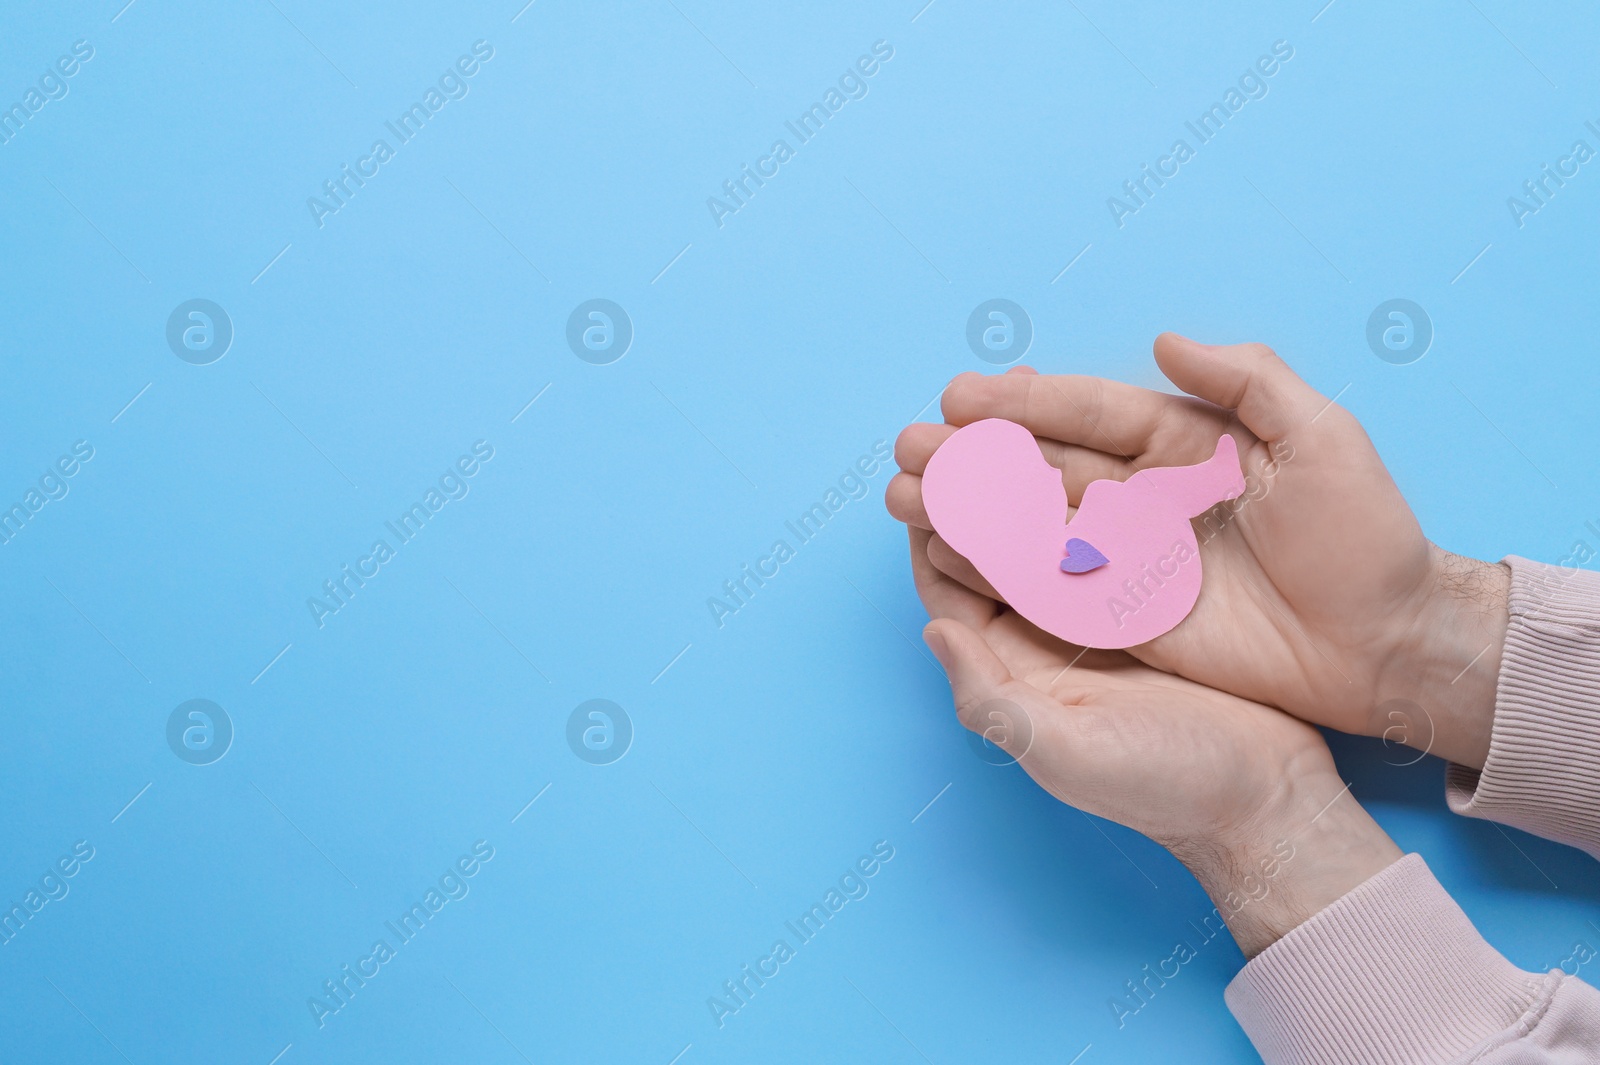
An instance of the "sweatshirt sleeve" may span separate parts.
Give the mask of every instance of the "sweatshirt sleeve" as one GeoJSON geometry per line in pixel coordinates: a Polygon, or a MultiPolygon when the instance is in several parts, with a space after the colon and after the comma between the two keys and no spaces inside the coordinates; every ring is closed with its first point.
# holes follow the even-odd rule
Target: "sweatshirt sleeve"
{"type": "Polygon", "coordinates": [[[1267,1065],[1578,1065],[1592,1062],[1600,1040],[1600,992],[1558,969],[1544,975],[1520,971],[1490,946],[1435,879],[1420,855],[1402,858],[1296,928],[1251,961],[1226,989],[1226,1002],[1267,1065]]]}
{"type": "Polygon", "coordinates": [[[1495,820],[1600,856],[1600,575],[1572,567],[1549,566],[1513,556],[1505,560],[1512,570],[1509,626],[1502,654],[1489,756],[1482,772],[1453,764],[1447,768],[1446,793],[1450,808],[1459,814],[1495,820]]]}

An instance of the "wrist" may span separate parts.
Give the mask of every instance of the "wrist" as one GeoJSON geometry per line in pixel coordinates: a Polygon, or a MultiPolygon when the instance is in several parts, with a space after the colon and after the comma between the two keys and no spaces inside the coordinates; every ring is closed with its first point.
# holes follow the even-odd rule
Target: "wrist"
{"type": "Polygon", "coordinates": [[[1418,609],[1405,625],[1376,681],[1376,702],[1367,734],[1443,757],[1458,764],[1481,769],[1487,759],[1493,723],[1501,655],[1508,627],[1510,572],[1507,566],[1455,555],[1430,544],[1432,563],[1418,609]]]}
{"type": "Polygon", "coordinates": [[[1403,856],[1401,851],[1354,799],[1328,763],[1327,771],[1298,776],[1286,775],[1286,785],[1248,821],[1204,847],[1187,863],[1205,890],[1248,960],[1261,953],[1283,936],[1403,856]]]}

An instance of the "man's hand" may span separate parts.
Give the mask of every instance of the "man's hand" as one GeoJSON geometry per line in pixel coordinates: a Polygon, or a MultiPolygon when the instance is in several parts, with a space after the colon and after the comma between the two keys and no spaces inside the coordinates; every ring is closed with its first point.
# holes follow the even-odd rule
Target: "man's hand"
{"type": "MultiPolygon", "coordinates": [[[[1165,333],[1154,344],[1157,364],[1192,399],[1096,378],[1018,373],[957,376],[942,397],[946,425],[911,425],[900,435],[895,453],[902,470],[887,489],[889,511],[915,529],[931,530],[919,487],[928,459],[955,428],[991,416],[1018,422],[1034,432],[1048,461],[1061,469],[1069,503],[1076,506],[1090,480],[1123,479],[1146,467],[1192,464],[1209,457],[1223,431],[1237,439],[1248,484],[1246,494],[1196,522],[1206,576],[1198,603],[1187,620],[1154,641],[1129,649],[1134,657],[1154,667],[1342,731],[1389,738],[1480,769],[1487,756],[1500,651],[1505,635],[1509,574],[1504,567],[1450,555],[1429,542],[1355,417],[1311,388],[1268,348],[1255,344],[1215,347],[1165,333]],[[1394,712],[1392,699],[1414,701],[1423,713],[1394,712]]],[[[913,544],[939,570],[976,591],[994,593],[971,565],[935,536],[913,544]]]]}
{"type": "Polygon", "coordinates": [[[1218,692],[1143,665],[1122,652],[1085,652],[1037,630],[1013,612],[934,569],[928,555],[929,532],[911,529],[912,564],[919,592],[933,619],[923,635],[948,675],[961,722],[1007,750],[1038,783],[1064,802],[1136,829],[1168,848],[1194,873],[1219,909],[1246,957],[1255,955],[1302,922],[1399,858],[1402,853],[1346,792],[1323,740],[1313,728],[1274,709],[1218,692]]]}

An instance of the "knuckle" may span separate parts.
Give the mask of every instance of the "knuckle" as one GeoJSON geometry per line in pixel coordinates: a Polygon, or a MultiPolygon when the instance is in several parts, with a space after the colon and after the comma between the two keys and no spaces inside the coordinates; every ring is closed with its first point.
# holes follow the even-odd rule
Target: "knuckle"
{"type": "Polygon", "coordinates": [[[956,699],[957,716],[962,725],[972,732],[982,735],[998,746],[1009,748],[1021,742],[1025,747],[1033,735],[1032,718],[1020,702],[1007,697],[1002,689],[982,696],[975,694],[958,695],[956,699]]]}
{"type": "Polygon", "coordinates": [[[981,387],[984,376],[974,371],[965,371],[953,377],[944,390],[941,400],[941,411],[947,417],[961,409],[972,404],[977,398],[976,390],[981,387]]]}
{"type": "Polygon", "coordinates": [[[1083,399],[1082,406],[1086,417],[1097,423],[1101,419],[1105,406],[1105,391],[1106,385],[1103,379],[1095,377],[1084,378],[1086,386],[1083,390],[1083,399]]]}
{"type": "Polygon", "coordinates": [[[1246,358],[1254,365],[1264,367],[1277,363],[1279,358],[1276,352],[1268,345],[1258,342],[1250,342],[1242,345],[1246,358]]]}
{"type": "Polygon", "coordinates": [[[886,508],[892,517],[902,521],[913,514],[912,505],[919,495],[917,485],[913,482],[917,479],[906,473],[897,473],[887,486],[884,498],[886,508]]]}

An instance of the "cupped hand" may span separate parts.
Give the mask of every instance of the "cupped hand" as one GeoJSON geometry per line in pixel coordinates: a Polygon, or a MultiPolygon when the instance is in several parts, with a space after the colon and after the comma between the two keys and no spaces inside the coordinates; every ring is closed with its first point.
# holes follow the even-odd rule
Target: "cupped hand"
{"type": "MultiPolygon", "coordinates": [[[[1312,389],[1269,349],[1257,344],[1215,347],[1166,333],[1155,341],[1156,363],[1187,396],[1176,396],[1094,377],[962,374],[942,397],[946,425],[912,425],[897,440],[896,457],[902,469],[886,493],[890,512],[915,529],[932,530],[921,499],[920,476],[934,450],[958,427],[988,417],[1017,421],[1034,433],[1047,460],[1060,469],[1070,505],[1076,506],[1091,480],[1125,479],[1142,468],[1198,463],[1210,456],[1224,431],[1236,437],[1248,486],[1245,495],[1195,521],[1204,567],[1203,589],[1192,613],[1171,632],[1129,651],[1145,664],[1342,731],[1387,737],[1480,768],[1487,755],[1495,681],[1505,628],[1506,569],[1452,555],[1430,544],[1362,427],[1350,413],[1312,389]],[[1398,699],[1417,705],[1421,713],[1394,711],[1398,699]]],[[[926,541],[927,557],[939,570],[978,592],[994,592],[968,562],[935,536],[926,541]]]]}
{"type": "Polygon", "coordinates": [[[928,559],[929,532],[909,530],[918,591],[933,619],[923,635],[948,674],[961,723],[1004,747],[1041,786],[1064,802],[1138,830],[1169,849],[1200,879],[1247,955],[1253,954],[1399,857],[1401,853],[1346,792],[1324,742],[1314,728],[1271,708],[1222,693],[1143,665],[1124,652],[1084,651],[1045,634],[1008,609],[937,570],[928,559]]]}

